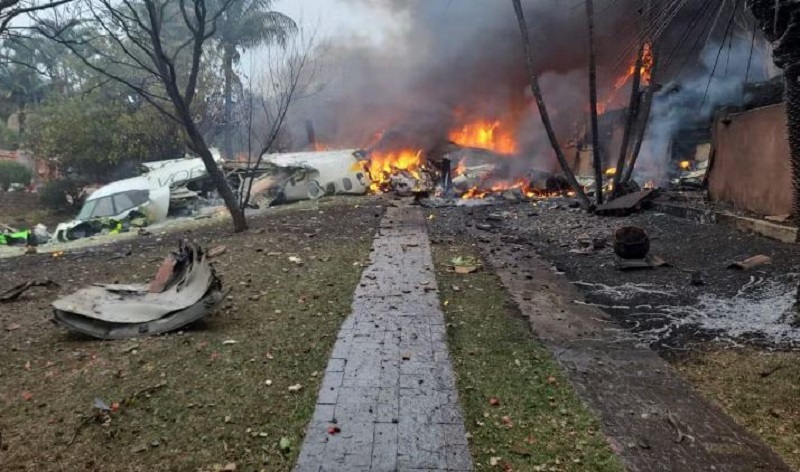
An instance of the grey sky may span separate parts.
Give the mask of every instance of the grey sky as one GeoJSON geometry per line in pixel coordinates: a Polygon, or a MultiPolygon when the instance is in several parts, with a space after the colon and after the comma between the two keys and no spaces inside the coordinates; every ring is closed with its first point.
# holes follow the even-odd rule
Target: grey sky
{"type": "Polygon", "coordinates": [[[326,38],[340,36],[363,36],[367,39],[375,42],[379,42],[398,29],[403,27],[403,22],[401,18],[391,17],[385,12],[371,7],[365,2],[357,2],[342,0],[277,0],[272,8],[288,15],[294,19],[311,27],[319,23],[319,38],[326,38]]]}

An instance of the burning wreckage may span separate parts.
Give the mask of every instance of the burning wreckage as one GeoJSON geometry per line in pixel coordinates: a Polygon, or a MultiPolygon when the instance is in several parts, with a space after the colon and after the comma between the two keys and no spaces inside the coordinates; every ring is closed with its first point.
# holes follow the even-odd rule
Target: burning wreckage
{"type": "MultiPolygon", "coordinates": [[[[566,191],[565,183],[543,172],[519,172],[519,159],[479,147],[463,147],[449,142],[439,154],[416,151],[383,152],[352,149],[265,155],[258,165],[216,158],[235,190],[241,195],[250,195],[250,208],[260,208],[303,200],[313,200],[332,195],[364,195],[368,193],[391,193],[402,196],[434,196],[455,199],[481,199],[494,195],[516,200],[566,191]]],[[[202,207],[219,204],[202,160],[197,158],[186,158],[145,164],[145,172],[140,176],[111,183],[93,192],[88,198],[76,218],[57,227],[51,240],[65,242],[101,234],[114,234],[163,222],[170,216],[189,216],[197,213],[202,207]]]]}
{"type": "MultiPolygon", "coordinates": [[[[534,169],[530,160],[519,153],[512,133],[504,132],[500,122],[478,121],[451,132],[446,140],[429,150],[406,148],[395,150],[381,143],[365,149],[349,149],[273,154],[264,155],[258,162],[225,161],[215,152],[215,158],[235,191],[254,209],[303,200],[313,200],[332,195],[358,195],[388,193],[400,196],[417,196],[423,204],[434,206],[458,204],[465,200],[499,199],[517,201],[553,196],[572,195],[565,179],[558,174],[534,169]]],[[[186,158],[145,164],[142,175],[106,185],[92,193],[75,219],[58,226],[52,239],[58,242],[65,242],[99,234],[113,234],[162,222],[170,216],[192,216],[209,206],[220,204],[201,158],[186,158]]],[[[578,177],[590,194],[594,183],[591,178],[582,179],[578,177]]],[[[612,168],[606,174],[606,185],[610,186],[614,175],[612,168]]]]}
{"type": "MultiPolygon", "coordinates": [[[[425,152],[421,150],[384,151],[372,150],[346,150],[267,155],[254,173],[252,191],[254,206],[267,206],[333,195],[393,194],[399,196],[417,196],[431,203],[472,199],[483,199],[494,196],[517,200],[564,192],[567,188],[562,181],[548,173],[530,170],[522,171],[520,159],[481,148],[463,147],[451,142],[435,152],[425,152]]],[[[246,193],[249,183],[248,172],[233,163],[240,193],[246,193]]]]}

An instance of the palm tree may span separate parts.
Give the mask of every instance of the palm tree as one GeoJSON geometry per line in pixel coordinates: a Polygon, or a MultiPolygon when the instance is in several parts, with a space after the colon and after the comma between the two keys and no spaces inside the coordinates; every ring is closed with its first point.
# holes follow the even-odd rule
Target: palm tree
{"type": "Polygon", "coordinates": [[[41,44],[34,38],[27,36],[25,37],[13,37],[5,40],[2,46],[4,50],[3,59],[0,63],[0,96],[14,106],[18,122],[20,136],[24,135],[27,105],[42,99],[49,84],[43,80],[43,73],[39,70],[41,55],[37,47],[41,44]]]}
{"type": "Polygon", "coordinates": [[[233,147],[231,137],[232,128],[233,100],[232,93],[234,80],[239,81],[233,69],[240,59],[240,50],[256,47],[261,45],[275,43],[284,46],[290,35],[297,30],[297,25],[291,18],[279,12],[270,9],[275,0],[235,0],[224,12],[217,21],[217,41],[222,53],[224,76],[224,145],[225,158],[233,158],[233,147]]]}

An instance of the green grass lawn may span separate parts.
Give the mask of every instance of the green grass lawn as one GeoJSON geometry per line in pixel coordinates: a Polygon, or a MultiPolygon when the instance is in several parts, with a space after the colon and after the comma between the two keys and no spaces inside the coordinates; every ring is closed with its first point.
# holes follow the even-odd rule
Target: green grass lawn
{"type": "Polygon", "coordinates": [[[619,471],[623,470],[600,431],[597,422],[581,403],[550,354],[531,335],[528,322],[522,318],[497,277],[484,270],[468,275],[458,275],[449,271],[447,263],[457,256],[477,256],[471,247],[454,245],[434,245],[434,252],[443,308],[448,326],[448,341],[454,364],[460,398],[463,408],[476,470],[532,471],[619,471]]]}
{"type": "MultiPolygon", "coordinates": [[[[208,248],[224,243],[228,250],[213,261],[227,289],[232,289],[229,300],[202,325],[165,336],[106,342],[78,337],[52,325],[50,303],[58,294],[43,289],[29,292],[18,301],[0,308],[0,462],[2,470],[57,471],[213,471],[236,466],[236,471],[290,471],[295,463],[306,425],[312,414],[326,362],[341,324],[350,312],[352,296],[368,254],[381,209],[346,206],[310,211],[288,211],[253,219],[250,232],[232,236],[226,227],[207,228],[190,234],[208,248]],[[97,417],[92,405],[96,397],[120,407],[107,418],[97,417]],[[302,264],[290,261],[289,256],[300,257],[302,264]],[[289,387],[298,385],[300,390],[292,393],[289,387]]],[[[106,253],[72,260],[41,255],[15,261],[20,267],[0,273],[0,288],[10,285],[19,277],[50,277],[62,284],[62,293],[93,282],[140,282],[152,276],[164,256],[173,249],[177,235],[150,246],[135,245],[131,256],[111,261],[106,253]]]]}

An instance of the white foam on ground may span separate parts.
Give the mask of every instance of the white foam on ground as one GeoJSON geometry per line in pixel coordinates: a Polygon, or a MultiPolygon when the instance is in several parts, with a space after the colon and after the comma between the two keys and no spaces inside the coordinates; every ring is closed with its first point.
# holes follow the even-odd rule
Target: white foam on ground
{"type": "Polygon", "coordinates": [[[634,283],[627,283],[617,286],[611,286],[599,283],[574,282],[575,285],[583,286],[592,289],[592,294],[612,297],[618,300],[629,300],[633,298],[644,294],[659,295],[669,297],[673,296],[677,294],[676,290],[660,285],[642,283],[638,284],[634,283]]]}
{"type": "Polygon", "coordinates": [[[646,312],[631,313],[644,321],[647,317],[662,320],[666,323],[657,328],[646,330],[640,333],[649,343],[664,340],[680,327],[692,327],[698,331],[715,332],[718,340],[733,342],[756,338],[760,341],[779,346],[800,346],[800,330],[790,324],[795,315],[794,308],[796,293],[795,283],[787,280],[781,281],[772,280],[756,283],[752,281],[734,297],[725,297],[714,294],[704,294],[699,297],[696,306],[656,306],[646,312]]]}
{"type": "MultiPolygon", "coordinates": [[[[714,294],[702,294],[694,306],[672,305],[645,305],[614,308],[631,310],[629,321],[633,323],[631,329],[644,345],[667,340],[680,331],[694,330],[698,332],[714,332],[717,340],[735,343],[753,338],[780,347],[800,347],[800,329],[789,324],[795,319],[796,276],[790,275],[777,280],[752,279],[734,296],[727,297],[714,294]]],[[[577,284],[588,287],[594,294],[614,297],[619,300],[626,300],[643,293],[675,294],[669,287],[660,286],[658,290],[645,284],[627,284],[616,286],[582,283],[577,284]]]]}
{"type": "Polygon", "coordinates": [[[754,287],[750,292],[741,292],[733,297],[724,298],[706,293],[700,297],[696,309],[688,312],[689,318],[694,320],[701,327],[708,330],[719,330],[725,333],[728,337],[736,339],[755,334],[777,344],[800,344],[800,329],[789,324],[795,315],[792,311],[796,300],[796,289],[793,283],[774,281],[768,281],[754,287]]]}

